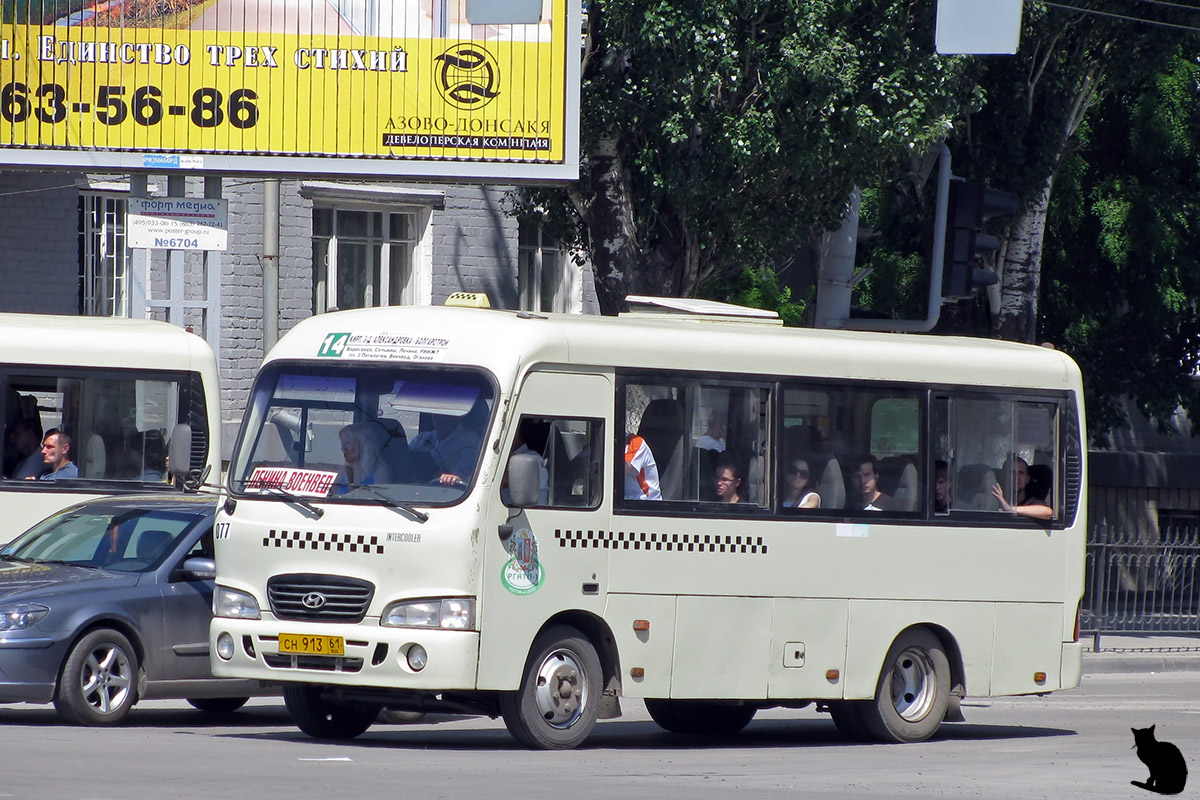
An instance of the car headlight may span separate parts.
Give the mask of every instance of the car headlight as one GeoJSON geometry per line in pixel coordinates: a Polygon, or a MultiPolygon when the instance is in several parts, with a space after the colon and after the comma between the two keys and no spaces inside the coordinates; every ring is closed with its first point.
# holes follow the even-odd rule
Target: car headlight
{"type": "Polygon", "coordinates": [[[49,608],[41,605],[33,604],[22,604],[14,606],[0,607],[0,632],[9,631],[25,630],[35,625],[48,614],[49,608]]]}
{"type": "Polygon", "coordinates": [[[385,626],[435,628],[454,630],[474,630],[474,606],[475,602],[473,598],[434,598],[436,599],[415,600],[395,602],[386,607],[381,617],[380,624],[385,626]]]}
{"type": "Polygon", "coordinates": [[[251,594],[221,586],[217,586],[214,591],[213,598],[213,616],[220,617],[250,619],[261,619],[261,613],[257,601],[251,594]]]}

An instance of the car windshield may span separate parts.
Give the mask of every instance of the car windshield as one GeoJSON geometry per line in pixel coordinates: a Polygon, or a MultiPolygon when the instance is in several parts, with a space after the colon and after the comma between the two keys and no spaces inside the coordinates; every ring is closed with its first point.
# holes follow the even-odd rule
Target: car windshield
{"type": "Polygon", "coordinates": [[[475,479],[495,397],[492,379],[483,371],[388,364],[284,363],[271,364],[258,376],[245,427],[229,472],[232,492],[308,501],[445,505],[460,501],[475,479]]]}
{"type": "Polygon", "coordinates": [[[121,507],[123,508],[79,509],[58,514],[40,523],[0,550],[0,557],[32,563],[64,563],[130,572],[144,572],[155,568],[163,562],[179,542],[205,514],[155,509],[121,507]]]}

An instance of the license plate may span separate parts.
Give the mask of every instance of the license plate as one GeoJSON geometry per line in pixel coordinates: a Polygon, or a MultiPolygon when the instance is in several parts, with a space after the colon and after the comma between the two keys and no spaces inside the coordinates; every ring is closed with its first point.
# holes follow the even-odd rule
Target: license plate
{"type": "Polygon", "coordinates": [[[279,653],[284,654],[295,654],[333,656],[344,656],[345,639],[340,636],[318,635],[308,635],[281,633],[279,637],[279,653]]]}

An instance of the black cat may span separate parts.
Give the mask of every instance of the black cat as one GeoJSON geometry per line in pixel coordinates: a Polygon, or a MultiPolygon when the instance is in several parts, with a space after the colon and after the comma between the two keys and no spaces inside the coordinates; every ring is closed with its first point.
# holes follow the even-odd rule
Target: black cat
{"type": "Polygon", "coordinates": [[[1155,725],[1142,729],[1130,728],[1134,736],[1138,758],[1150,769],[1150,776],[1145,782],[1131,781],[1132,785],[1163,794],[1177,794],[1183,791],[1187,776],[1187,769],[1185,760],[1179,749],[1172,743],[1156,740],[1154,733],[1155,725]]]}

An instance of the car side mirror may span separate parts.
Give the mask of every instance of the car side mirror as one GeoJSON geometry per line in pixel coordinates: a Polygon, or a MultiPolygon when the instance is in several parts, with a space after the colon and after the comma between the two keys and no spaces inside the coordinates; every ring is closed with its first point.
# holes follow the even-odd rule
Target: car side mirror
{"type": "Polygon", "coordinates": [[[203,557],[191,557],[184,561],[177,573],[182,580],[213,580],[216,576],[215,559],[203,557]]]}
{"type": "Polygon", "coordinates": [[[509,459],[507,468],[508,476],[509,505],[520,508],[538,505],[540,490],[541,457],[535,453],[514,453],[509,459]]]}

